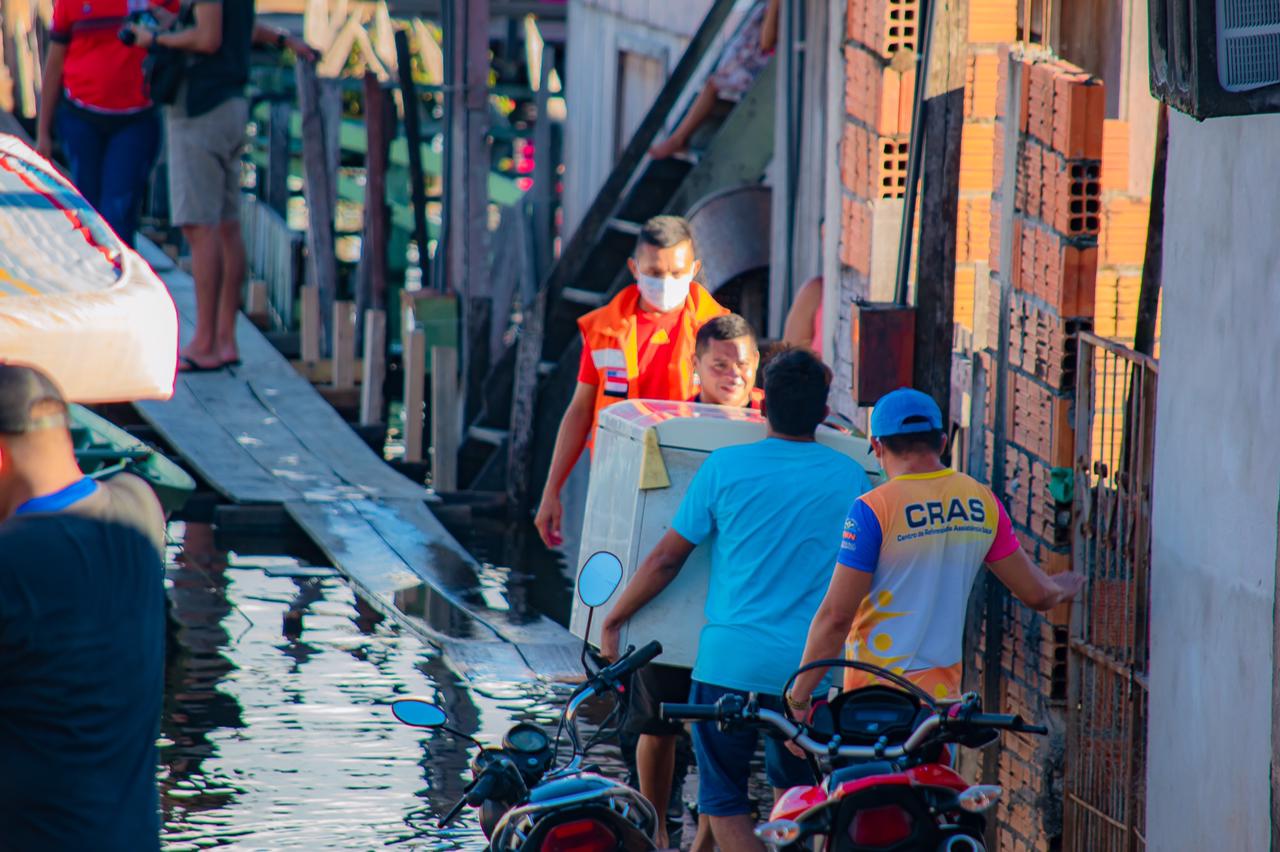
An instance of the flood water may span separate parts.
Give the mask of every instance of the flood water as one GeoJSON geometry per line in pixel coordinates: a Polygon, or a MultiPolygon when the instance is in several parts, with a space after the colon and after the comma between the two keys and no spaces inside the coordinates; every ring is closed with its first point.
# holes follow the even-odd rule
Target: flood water
{"type": "MultiPolygon", "coordinates": [[[[462,682],[434,649],[375,613],[331,568],[287,554],[259,555],[261,541],[237,551],[235,542],[221,539],[208,524],[170,524],[167,566],[171,622],[160,755],[160,786],[164,849],[173,852],[218,848],[242,850],[483,850],[487,846],[470,809],[446,830],[435,824],[461,795],[468,780],[469,746],[448,733],[408,728],[394,719],[388,705],[399,697],[423,697],[447,709],[452,727],[493,745],[512,724],[527,720],[554,729],[571,687],[540,682],[462,682]]],[[[454,533],[482,563],[479,579],[490,602],[567,621],[572,592],[562,563],[531,540],[495,522],[479,519],[454,533]]],[[[609,777],[627,777],[615,740],[593,749],[590,759],[609,777]]],[[[766,802],[768,789],[757,754],[751,786],[755,800],[766,802]]],[[[587,706],[581,728],[587,737],[610,705],[587,706]]],[[[696,776],[691,772],[686,802],[696,797],[696,776]]],[[[686,815],[683,836],[692,839],[692,826],[686,815]]]]}
{"type": "MultiPolygon", "coordinates": [[[[175,633],[170,642],[160,772],[165,850],[191,850],[219,847],[241,849],[483,849],[485,842],[469,812],[450,829],[437,829],[434,822],[458,798],[466,782],[467,747],[447,733],[406,728],[392,718],[387,704],[400,696],[421,696],[445,706],[455,727],[492,743],[516,720],[555,724],[566,688],[535,683],[462,684],[432,649],[373,614],[338,576],[280,576],[330,573],[288,556],[243,556],[216,548],[212,529],[205,525],[174,523],[171,527],[168,575],[175,633]]],[[[616,753],[604,748],[592,756],[617,768],[616,753]]]]}

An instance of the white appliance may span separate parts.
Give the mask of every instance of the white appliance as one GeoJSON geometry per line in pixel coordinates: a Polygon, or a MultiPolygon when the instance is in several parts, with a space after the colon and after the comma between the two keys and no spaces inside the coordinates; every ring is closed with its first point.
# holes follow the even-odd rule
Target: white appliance
{"type": "MultiPolygon", "coordinates": [[[[624,565],[624,584],[631,579],[640,563],[669,528],[686,489],[707,455],[715,449],[762,440],[768,431],[763,417],[755,411],[689,403],[632,400],[610,406],[601,413],[591,470],[578,568],[595,552],[608,551],[619,557],[624,565]]],[[[705,622],[705,602],[710,566],[709,549],[703,544],[696,548],[675,580],[625,625],[619,638],[622,650],[658,638],[664,649],[658,662],[692,669],[701,628],[705,622]]],[[[817,440],[863,464],[874,485],[884,478],[865,438],[820,426],[817,440]]],[[[601,623],[621,595],[621,590],[594,613],[589,641],[598,647],[601,623]]],[[[579,638],[587,634],[588,610],[575,598],[570,627],[579,638]]]]}

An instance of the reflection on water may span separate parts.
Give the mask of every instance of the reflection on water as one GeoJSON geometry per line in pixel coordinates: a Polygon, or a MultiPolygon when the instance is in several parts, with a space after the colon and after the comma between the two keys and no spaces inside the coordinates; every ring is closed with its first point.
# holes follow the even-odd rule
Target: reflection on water
{"type": "Polygon", "coordinates": [[[561,624],[568,624],[573,598],[572,586],[577,572],[570,572],[562,555],[544,548],[534,532],[531,524],[512,524],[485,518],[476,518],[465,528],[449,528],[465,549],[483,563],[478,579],[480,593],[491,603],[502,600],[514,612],[528,616],[542,614],[561,624]]]}
{"type": "MultiPolygon", "coordinates": [[[[516,720],[555,725],[564,689],[529,683],[462,684],[433,650],[384,621],[336,577],[306,571],[292,558],[226,554],[217,549],[209,526],[174,524],[168,573],[174,630],[170,643],[160,772],[165,849],[371,849],[389,845],[409,849],[482,849],[483,839],[470,813],[448,830],[435,829],[435,821],[461,793],[467,779],[467,746],[446,733],[408,728],[395,721],[386,705],[399,696],[417,695],[445,706],[456,728],[493,743],[516,720]]],[[[618,767],[613,753],[605,748],[593,755],[606,766],[618,767]]]]}

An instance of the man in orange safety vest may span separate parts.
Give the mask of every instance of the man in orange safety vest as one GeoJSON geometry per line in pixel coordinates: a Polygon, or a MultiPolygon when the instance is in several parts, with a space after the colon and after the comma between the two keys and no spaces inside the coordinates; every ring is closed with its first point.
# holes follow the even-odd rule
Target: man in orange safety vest
{"type": "Polygon", "coordinates": [[[656,216],[643,225],[629,267],[636,280],[605,305],[578,320],[584,343],[576,390],[561,421],[547,480],[534,524],[547,546],[562,545],[560,491],[584,448],[593,445],[600,410],[626,399],[687,400],[694,396],[693,359],[697,331],[704,322],[728,312],[695,279],[700,269],[688,223],[677,216],[656,216]]]}

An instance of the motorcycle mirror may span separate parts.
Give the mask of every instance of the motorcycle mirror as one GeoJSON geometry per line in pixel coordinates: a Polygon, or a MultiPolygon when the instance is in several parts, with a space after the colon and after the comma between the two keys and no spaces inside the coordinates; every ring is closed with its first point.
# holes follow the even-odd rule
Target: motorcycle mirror
{"type": "Polygon", "coordinates": [[[611,553],[602,550],[591,556],[584,565],[577,580],[577,593],[582,603],[591,608],[599,607],[610,599],[621,583],[624,568],[619,558],[611,553]]]}
{"type": "Polygon", "coordinates": [[[419,699],[402,699],[392,703],[391,708],[393,714],[400,722],[413,727],[429,728],[442,727],[447,721],[447,714],[439,707],[429,702],[419,699]]]}

